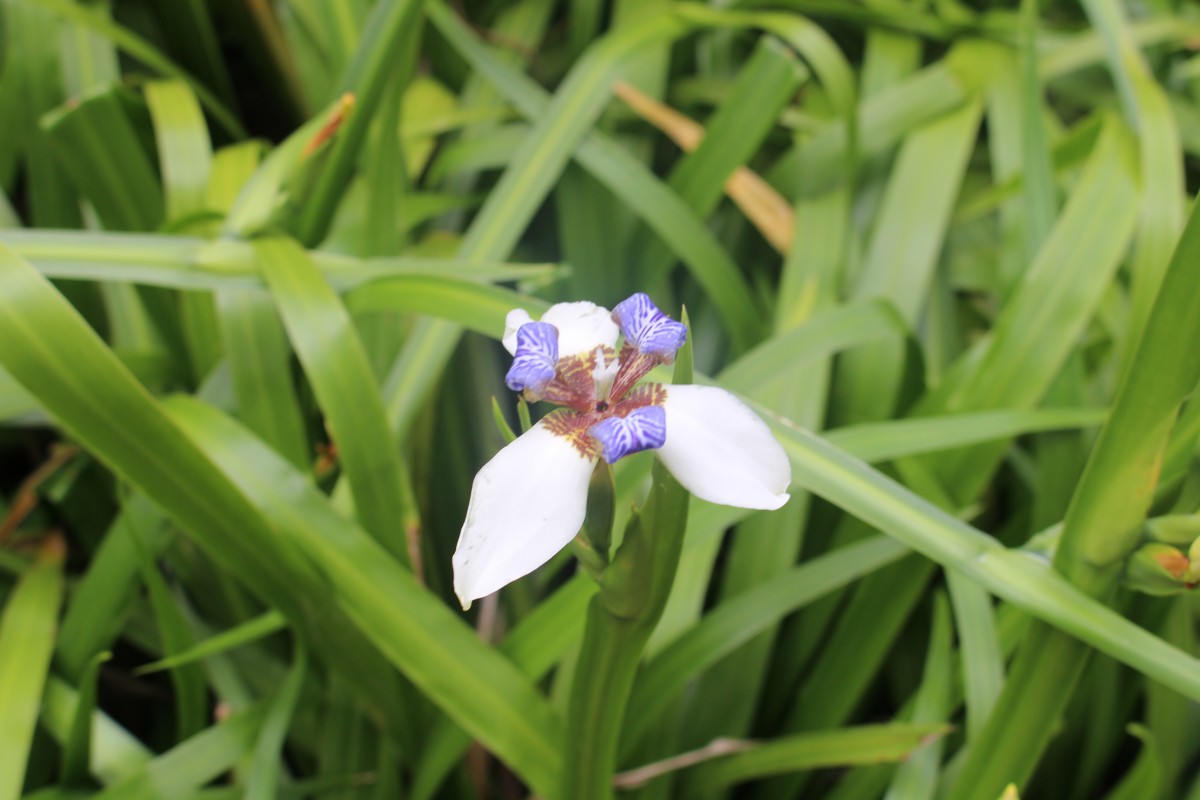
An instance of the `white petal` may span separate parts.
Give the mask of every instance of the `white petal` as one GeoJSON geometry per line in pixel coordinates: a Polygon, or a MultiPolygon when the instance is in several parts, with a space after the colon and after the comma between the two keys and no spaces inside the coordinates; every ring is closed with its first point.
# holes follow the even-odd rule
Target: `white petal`
{"type": "Polygon", "coordinates": [[[453,559],[455,591],[464,607],[535,570],[568,544],[581,528],[584,518],[589,481],[596,459],[584,456],[565,439],[550,433],[540,422],[497,453],[475,476],[466,517],[453,559]]]}
{"type": "Polygon", "coordinates": [[[764,422],[748,407],[732,394],[716,387],[681,385],[665,387],[666,441],[657,453],[677,480],[696,497],[715,503],[752,509],[777,509],[788,500],[787,488],[791,481],[790,464],[783,449],[764,422]]]}
{"type": "Polygon", "coordinates": [[[515,355],[517,343],[516,338],[517,332],[520,327],[525,324],[532,321],[528,312],[523,309],[514,309],[506,315],[505,330],[502,339],[503,346],[507,349],[510,354],[515,355]]]}
{"type": "Polygon", "coordinates": [[[562,303],[551,306],[541,318],[541,321],[555,325],[559,332],[559,358],[589,353],[599,346],[614,348],[620,332],[618,325],[612,320],[610,311],[585,300],[580,302],[562,303]]]}

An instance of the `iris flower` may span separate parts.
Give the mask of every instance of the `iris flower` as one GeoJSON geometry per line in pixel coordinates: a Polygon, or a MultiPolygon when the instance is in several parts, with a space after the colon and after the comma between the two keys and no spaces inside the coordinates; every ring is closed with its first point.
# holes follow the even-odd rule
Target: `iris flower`
{"type": "Polygon", "coordinates": [[[540,567],[574,538],[583,524],[590,477],[599,457],[611,464],[627,455],[652,448],[679,483],[696,497],[720,504],[753,509],[777,509],[790,498],[786,491],[791,479],[788,458],[763,421],[739,399],[723,389],[705,386],[638,383],[655,365],[671,363],[686,339],[686,327],[663,314],[644,293],[638,293],[617,305],[612,312],[586,301],[551,306],[537,322],[521,309],[508,313],[503,343],[514,358],[505,384],[531,401],[542,400],[561,406],[501,450],[476,474],[465,520],[453,559],[455,591],[464,607],[540,567]]]}

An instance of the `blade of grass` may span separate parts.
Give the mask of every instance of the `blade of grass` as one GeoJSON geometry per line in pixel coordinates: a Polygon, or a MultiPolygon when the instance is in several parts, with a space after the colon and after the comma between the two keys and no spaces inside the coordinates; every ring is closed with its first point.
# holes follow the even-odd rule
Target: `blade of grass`
{"type": "MultiPolygon", "coordinates": [[[[153,759],[153,754],[132,735],[97,708],[89,717],[91,745],[88,762],[92,773],[105,784],[114,783],[140,770],[153,759]]],[[[41,721],[48,732],[64,746],[74,735],[80,705],[86,698],[59,678],[50,675],[42,702],[41,721]]]]}
{"type": "Polygon", "coordinates": [[[144,665],[136,670],[134,674],[142,675],[198,662],[250,643],[287,628],[287,620],[278,611],[269,611],[237,625],[228,630],[210,637],[172,655],[144,665]]]}
{"type": "Polygon", "coordinates": [[[294,649],[292,666],[285,681],[272,701],[267,711],[253,751],[253,758],[245,790],[246,800],[271,800],[278,796],[284,742],[307,674],[307,659],[304,648],[297,645],[294,649]]]}
{"type": "Polygon", "coordinates": [[[90,661],[80,680],[80,689],[71,727],[63,746],[61,773],[61,784],[66,787],[87,788],[90,782],[91,762],[93,743],[93,722],[97,707],[99,674],[102,664],[112,658],[110,653],[100,652],[90,661]]]}
{"type": "MultiPolygon", "coordinates": [[[[180,79],[188,83],[211,115],[224,129],[236,138],[246,138],[246,133],[235,116],[212,92],[141,37],[90,8],[65,0],[38,0],[38,5],[54,15],[81,25],[112,41],[115,46],[165,77],[180,79]]],[[[17,0],[18,5],[30,0],[17,0]]]]}
{"type": "Polygon", "coordinates": [[[104,88],[43,117],[42,128],[56,155],[80,192],[90,200],[103,224],[113,230],[153,230],[163,218],[163,196],[159,181],[147,152],[142,146],[136,123],[131,114],[133,100],[122,89],[104,88]]]}
{"type": "MultiPolygon", "coordinates": [[[[887,297],[908,327],[915,329],[929,293],[935,267],[947,233],[953,201],[958,195],[979,127],[981,103],[971,102],[909,135],[901,147],[887,185],[864,261],[852,293],[856,299],[887,297]]],[[[889,418],[899,398],[905,358],[899,343],[882,343],[847,354],[839,367],[842,373],[836,390],[838,415],[848,422],[863,422],[889,418]]]]}
{"type": "Polygon", "coordinates": [[[22,577],[8,598],[0,618],[0,799],[15,800],[20,796],[38,715],[38,710],[50,662],[63,586],[62,565],[64,555],[61,540],[52,540],[45,544],[37,560],[22,577]]]}
{"type": "MultiPolygon", "coordinates": [[[[139,539],[139,532],[134,532],[141,558],[141,576],[148,593],[162,652],[169,657],[189,649],[194,643],[189,621],[159,571],[157,564],[150,560],[139,539]]],[[[208,687],[203,671],[195,664],[185,664],[173,668],[170,675],[176,710],[176,739],[183,741],[203,730],[208,720],[208,687]]]]}
{"type": "Polygon", "coordinates": [[[961,674],[965,689],[966,721],[966,738],[973,743],[982,733],[983,727],[989,719],[1004,685],[1005,658],[998,638],[991,599],[981,587],[955,570],[946,573],[960,647],[961,674]]]}
{"type": "Polygon", "coordinates": [[[126,620],[136,598],[137,581],[142,557],[157,558],[175,536],[163,515],[142,493],[134,493],[121,504],[121,512],[107,530],[99,548],[94,554],[87,571],[74,587],[56,644],[56,665],[70,680],[80,680],[83,672],[96,655],[111,648],[126,620]]]}
{"type": "Polygon", "coordinates": [[[143,88],[153,122],[165,195],[168,221],[177,221],[204,210],[212,163],[212,149],[202,111],[194,93],[186,83],[177,81],[152,81],[143,88]]]}
{"type": "Polygon", "coordinates": [[[151,4],[155,11],[172,53],[177,53],[182,66],[186,68],[207,86],[212,87],[216,95],[232,108],[235,106],[233,87],[227,67],[224,61],[208,5],[202,0],[184,0],[180,2],[163,2],[159,0],[151,4]]]}
{"type": "Polygon", "coordinates": [[[947,730],[945,725],[892,723],[887,725],[853,727],[784,737],[753,745],[741,751],[688,768],[685,786],[691,797],[709,796],[727,786],[756,778],[827,767],[849,766],[901,760],[930,739],[943,736],[947,730]]]}
{"type": "Polygon", "coordinates": [[[205,445],[205,453],[263,504],[264,511],[322,566],[331,587],[338,587],[334,601],[370,636],[376,647],[398,666],[457,722],[482,741],[534,787],[554,785],[560,765],[557,746],[561,722],[527,680],[502,656],[482,644],[459,617],[425,589],[372,539],[335,512],[315,488],[276,454],[216,410],[188,397],[174,397],[166,406],[173,420],[205,445]]]}
{"type": "MultiPolygon", "coordinates": [[[[202,110],[191,89],[182,81],[155,81],[147,84],[144,91],[153,122],[166,201],[166,219],[168,223],[178,223],[205,210],[212,169],[212,150],[202,110]]],[[[181,324],[191,360],[193,380],[198,384],[220,358],[218,321],[212,295],[188,292],[179,295],[181,324]]]]}
{"type": "MultiPolygon", "coordinates": [[[[1130,237],[1136,211],[1128,139],[1118,121],[1110,120],[1050,237],[986,337],[961,359],[968,367],[955,377],[950,377],[920,404],[920,410],[966,411],[993,408],[1029,408],[1039,401],[1054,379],[1084,326],[1093,314],[1130,237]]],[[[938,475],[955,475],[952,495],[957,502],[971,502],[996,466],[1005,444],[947,454],[935,462],[938,475]]]]}
{"type": "MultiPolygon", "coordinates": [[[[1200,359],[1178,343],[1189,341],[1197,324],[1193,306],[1200,284],[1200,213],[1194,208],[1172,259],[1154,308],[1117,395],[1109,420],[1102,430],[1071,503],[1054,562],[1056,568],[1087,597],[1110,598],[1124,560],[1137,544],[1141,523],[1150,506],[1163,454],[1180,406],[1200,378],[1200,359]]],[[[995,714],[969,759],[957,784],[961,795],[980,797],[990,789],[1031,771],[1047,741],[1046,722],[1061,711],[1087,660],[1088,649],[1075,640],[1040,625],[1031,631],[998,706],[1004,713],[995,714]],[[1004,738],[1015,725],[1041,734],[1023,739],[1020,747],[1004,738]],[[1006,741],[1000,752],[983,753],[990,743],[1006,741]]]]}
{"type": "MultiPolygon", "coordinates": [[[[794,483],[816,493],[944,566],[962,571],[991,592],[1136,669],[1191,697],[1200,697],[1200,662],[1079,591],[1037,558],[1004,548],[996,540],[960,521],[819,438],[777,422],[772,426],[792,461],[794,483]]],[[[1015,682],[1011,677],[1004,691],[1015,682]]]]}
{"type": "Polygon", "coordinates": [[[258,239],[254,249],[278,310],[325,417],[354,498],[356,514],[365,529],[380,541],[400,562],[411,566],[417,542],[409,539],[418,525],[410,478],[398,452],[388,444],[391,438],[380,394],[366,354],[346,309],[303,250],[289,239],[258,239]]]}
{"type": "Polygon", "coordinates": [[[32,225],[66,227],[77,227],[82,220],[76,193],[54,154],[48,141],[40,134],[39,121],[44,114],[59,106],[65,100],[58,41],[59,21],[45,9],[27,2],[8,2],[4,9],[6,60],[4,85],[14,87],[19,101],[13,103],[13,119],[24,148],[25,168],[28,186],[28,209],[25,222],[32,225]]]}
{"type": "Polygon", "coordinates": [[[810,562],[788,569],[722,603],[650,659],[639,674],[630,697],[630,712],[625,722],[622,740],[631,746],[646,726],[694,677],[791,612],[899,558],[908,552],[906,548],[886,538],[877,537],[834,551],[810,562]]]}
{"type": "MultiPolygon", "coordinates": [[[[0,232],[0,244],[5,244],[36,265],[49,278],[126,282],[170,288],[213,290],[265,286],[254,260],[251,243],[222,240],[210,241],[190,237],[149,234],[134,235],[75,231],[20,230],[0,232]]],[[[331,284],[343,292],[370,281],[384,281],[390,278],[423,278],[478,283],[551,278],[555,268],[550,265],[498,263],[480,259],[448,259],[409,257],[360,259],[319,251],[306,251],[331,284]]]]}
{"type": "Polygon", "coordinates": [[[374,7],[363,29],[365,34],[355,45],[352,58],[342,75],[338,94],[352,94],[357,108],[334,140],[332,152],[306,197],[302,198],[295,229],[299,240],[310,247],[324,239],[339,203],[349,182],[369,127],[390,77],[398,46],[407,41],[412,41],[410,28],[419,24],[423,4],[415,0],[381,0],[374,7]]]}
{"type": "Polygon", "coordinates": [[[239,418],[296,466],[309,469],[312,456],[291,368],[291,354],[284,331],[269,295],[264,290],[221,290],[217,296],[217,306],[224,347],[232,376],[239,418]]]}
{"type": "MultiPolygon", "coordinates": [[[[721,198],[727,179],[755,153],[774,126],[778,116],[807,76],[807,71],[792,52],[772,38],[763,37],[739,73],[729,98],[709,120],[705,134],[696,149],[683,157],[671,171],[667,184],[677,194],[702,218],[709,216],[721,198]]],[[[634,258],[644,271],[642,278],[652,285],[674,260],[672,250],[659,239],[643,237],[632,244],[634,258]]]]}
{"type": "Polygon", "coordinates": [[[253,750],[256,734],[263,724],[264,710],[261,706],[237,714],[201,732],[154,759],[135,772],[93,796],[95,800],[159,800],[189,796],[228,770],[253,750]]]}
{"type": "MultiPolygon", "coordinates": [[[[944,595],[940,593],[934,596],[932,629],[922,676],[922,681],[914,700],[910,721],[915,724],[943,724],[948,726],[947,719],[953,710],[951,706],[952,666],[950,612],[944,595]]],[[[883,800],[932,800],[936,792],[945,742],[943,737],[931,737],[905,759],[898,768],[883,800]]]]}

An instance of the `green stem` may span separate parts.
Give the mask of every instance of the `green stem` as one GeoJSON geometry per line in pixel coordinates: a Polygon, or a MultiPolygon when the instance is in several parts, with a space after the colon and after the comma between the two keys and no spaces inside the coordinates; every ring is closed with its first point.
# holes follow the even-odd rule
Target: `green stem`
{"type": "Polygon", "coordinates": [[[589,604],[586,633],[580,656],[578,673],[572,687],[568,720],[569,726],[562,797],[578,800],[594,800],[612,797],[612,779],[626,706],[643,648],[651,631],[635,621],[621,619],[608,611],[600,595],[596,595],[589,604]]]}
{"type": "Polygon", "coordinates": [[[601,592],[591,600],[581,653],[568,706],[568,730],[562,798],[574,800],[605,800],[612,797],[612,780],[625,711],[641,654],[665,607],[676,572],[686,528],[688,495],[658,462],[653,469],[653,489],[643,512],[632,519],[621,547],[601,578],[601,592]]]}
{"type": "MultiPolygon", "coordinates": [[[[644,509],[630,520],[621,546],[600,578],[601,591],[590,603],[582,647],[568,704],[564,778],[559,797],[565,800],[608,800],[613,794],[612,782],[626,707],[643,649],[663,612],[677,571],[687,521],[689,496],[658,461],[652,471],[653,486],[644,509]]],[[[688,342],[677,355],[674,384],[692,382],[692,356],[689,330],[688,342]]]]}

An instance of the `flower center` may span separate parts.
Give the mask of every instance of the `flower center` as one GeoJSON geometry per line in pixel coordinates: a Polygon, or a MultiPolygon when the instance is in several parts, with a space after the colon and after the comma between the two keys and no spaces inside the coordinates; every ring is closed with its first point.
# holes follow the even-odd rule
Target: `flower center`
{"type": "Polygon", "coordinates": [[[585,413],[563,408],[553,411],[544,418],[543,423],[549,432],[567,440],[585,457],[603,456],[611,462],[624,455],[660,446],[665,439],[665,426],[660,436],[647,413],[656,419],[666,398],[666,388],[658,384],[648,384],[636,388],[618,401],[600,401],[585,413]]]}

